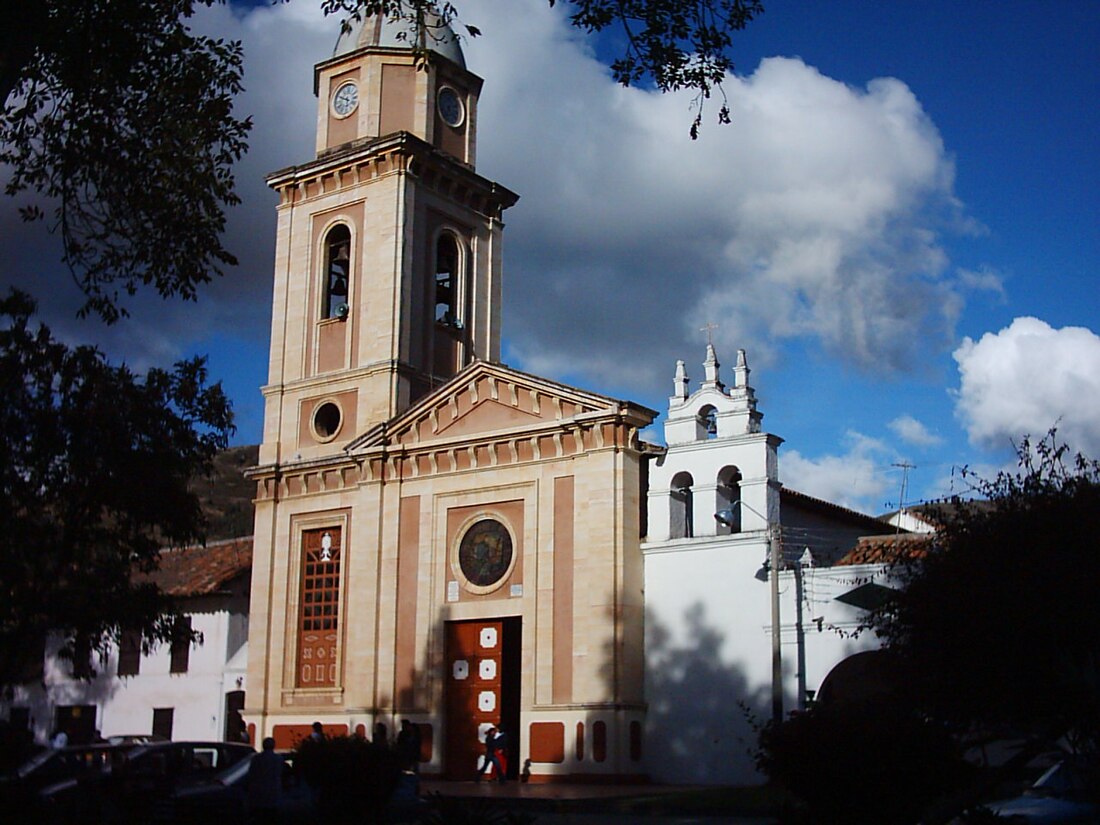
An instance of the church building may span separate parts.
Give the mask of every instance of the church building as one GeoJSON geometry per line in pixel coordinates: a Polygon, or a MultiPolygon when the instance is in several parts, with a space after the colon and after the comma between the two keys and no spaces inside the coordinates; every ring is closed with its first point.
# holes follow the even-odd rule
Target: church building
{"type": "Polygon", "coordinates": [[[641,522],[645,450],[637,434],[656,417],[653,410],[513,370],[500,363],[502,215],[518,196],[475,171],[477,102],[482,80],[466,70],[458,43],[448,30],[430,36],[424,66],[391,26],[370,18],[341,37],[333,57],[315,67],[319,103],[316,158],[267,178],[279,196],[270,374],[265,396],[265,431],[258,464],[246,719],[287,747],[318,719],[333,732],[369,734],[407,718],[422,726],[426,773],[472,778],[486,728],[501,725],[531,761],[531,774],[550,773],[579,748],[594,771],[623,776],[640,773],[643,652],[641,522]]]}
{"type": "MultiPolygon", "coordinates": [[[[255,736],[289,748],[319,720],[330,733],[369,736],[409,719],[421,727],[423,774],[472,779],[487,728],[498,725],[511,741],[511,772],[538,781],[599,778],[627,781],[661,773],[673,745],[718,761],[743,756],[740,740],[674,742],[681,713],[700,714],[720,683],[678,678],[670,640],[699,642],[699,621],[708,609],[769,668],[769,590],[752,576],[779,535],[781,506],[805,538],[797,553],[836,557],[875,527],[872,519],[781,489],[777,465],[778,438],[762,432],[744,353],[739,353],[732,388],[721,383],[715,350],[708,346],[703,387],[690,394],[684,364],[678,366],[665,430],[667,449],[639,439],[657,411],[511,369],[500,362],[503,218],[518,196],[476,172],[478,78],[466,69],[460,46],[448,29],[429,30],[422,51],[412,49],[394,25],[371,17],[345,30],[332,56],[314,69],[318,104],[316,157],[267,178],[279,197],[270,360],[263,444],[251,476],[257,484],[245,718],[255,736]]],[[[740,697],[717,696],[726,713],[740,697]]],[[[703,733],[725,722],[702,720],[703,733]]]]}

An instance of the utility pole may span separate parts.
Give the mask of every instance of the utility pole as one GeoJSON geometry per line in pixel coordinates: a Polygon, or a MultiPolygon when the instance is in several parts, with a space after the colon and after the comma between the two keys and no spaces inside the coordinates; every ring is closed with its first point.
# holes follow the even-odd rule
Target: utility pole
{"type": "Polygon", "coordinates": [[[781,560],[780,538],[775,527],[769,526],[768,531],[771,601],[772,657],[772,720],[777,725],[783,721],[783,699],[779,583],[781,560]]]}

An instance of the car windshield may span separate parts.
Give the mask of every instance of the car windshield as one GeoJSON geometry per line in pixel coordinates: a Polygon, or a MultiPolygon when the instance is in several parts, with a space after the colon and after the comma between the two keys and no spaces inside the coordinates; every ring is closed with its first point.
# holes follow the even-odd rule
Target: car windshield
{"type": "Polygon", "coordinates": [[[87,746],[74,746],[42,753],[25,762],[17,771],[18,778],[25,781],[47,782],[70,777],[87,770],[100,770],[109,766],[130,748],[126,746],[91,745],[87,746]]]}
{"type": "Polygon", "coordinates": [[[25,762],[18,768],[17,773],[20,778],[23,778],[34,772],[51,759],[60,757],[59,751],[43,751],[25,762]]]}
{"type": "Polygon", "coordinates": [[[1063,761],[1052,766],[1031,786],[1030,793],[1036,795],[1062,797],[1068,797],[1083,792],[1085,788],[1085,782],[1080,772],[1067,762],[1063,761]]]}
{"type": "Polygon", "coordinates": [[[251,761],[256,754],[251,754],[242,759],[230,767],[218,774],[216,778],[219,783],[226,785],[234,785],[242,781],[248,772],[251,761]]]}

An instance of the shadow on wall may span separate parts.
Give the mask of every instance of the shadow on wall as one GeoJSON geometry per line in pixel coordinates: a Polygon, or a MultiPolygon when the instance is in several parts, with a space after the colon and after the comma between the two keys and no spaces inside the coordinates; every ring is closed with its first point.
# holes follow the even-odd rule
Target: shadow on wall
{"type": "Polygon", "coordinates": [[[97,675],[87,681],[73,678],[71,661],[58,657],[56,643],[48,643],[43,648],[41,676],[32,681],[9,687],[3,703],[8,708],[25,708],[28,714],[27,723],[32,734],[39,743],[46,743],[56,728],[58,708],[94,708],[95,719],[88,730],[89,734],[101,724],[102,708],[116,696],[122,685],[113,676],[113,662],[108,672],[108,662],[97,658],[91,664],[97,675]]]}
{"type": "Polygon", "coordinates": [[[750,685],[740,668],[723,662],[722,651],[725,635],[718,627],[708,625],[705,605],[696,602],[684,614],[685,637],[693,643],[674,645],[670,632],[649,610],[646,614],[646,697],[648,704],[645,742],[647,767],[654,780],[703,784],[756,783],[763,779],[755,770],[752,754],[757,744],[756,724],[766,720],[770,705],[769,685],[750,685]]]}

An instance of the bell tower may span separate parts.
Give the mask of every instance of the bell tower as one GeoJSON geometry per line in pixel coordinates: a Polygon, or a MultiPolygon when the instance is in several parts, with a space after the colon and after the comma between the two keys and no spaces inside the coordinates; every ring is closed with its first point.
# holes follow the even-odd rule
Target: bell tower
{"type": "Polygon", "coordinates": [[[340,36],[332,57],[315,66],[314,87],[318,100],[316,156],[308,162],[273,173],[266,181],[279,195],[269,376],[265,394],[265,429],[260,464],[317,458],[339,452],[353,437],[387,421],[473,360],[500,361],[502,214],[519,196],[475,173],[477,106],[482,80],[468,71],[454,32],[430,17],[418,49],[400,24],[374,17],[352,23],[340,36]]]}

